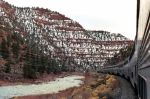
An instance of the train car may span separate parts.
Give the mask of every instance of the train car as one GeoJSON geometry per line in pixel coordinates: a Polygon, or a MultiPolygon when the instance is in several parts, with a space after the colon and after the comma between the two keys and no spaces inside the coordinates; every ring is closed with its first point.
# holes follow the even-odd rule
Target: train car
{"type": "Polygon", "coordinates": [[[132,51],[132,53],[129,59],[123,63],[114,66],[110,66],[102,67],[98,70],[101,72],[114,74],[119,75],[128,79],[130,79],[130,81],[134,88],[137,90],[138,94],[138,98],[141,99],[150,99],[150,0],[137,0],[137,18],[136,35],[135,40],[134,47],[132,51]]]}

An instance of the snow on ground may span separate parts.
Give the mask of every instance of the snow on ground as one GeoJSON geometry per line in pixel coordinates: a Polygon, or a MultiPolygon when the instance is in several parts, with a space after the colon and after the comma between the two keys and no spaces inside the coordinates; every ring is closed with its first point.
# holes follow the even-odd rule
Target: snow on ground
{"type": "Polygon", "coordinates": [[[76,87],[80,86],[82,83],[81,79],[85,77],[81,76],[73,75],[74,76],[69,76],[62,78],[58,78],[54,81],[52,81],[45,83],[38,84],[22,85],[8,86],[4,86],[0,87],[0,99],[5,99],[17,96],[23,96],[32,95],[45,94],[56,93],[63,90],[68,89],[66,88],[76,87]]]}

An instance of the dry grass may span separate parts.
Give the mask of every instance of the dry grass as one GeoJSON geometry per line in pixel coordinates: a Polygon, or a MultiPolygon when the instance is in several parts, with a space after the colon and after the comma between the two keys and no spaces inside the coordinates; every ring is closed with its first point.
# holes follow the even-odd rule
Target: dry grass
{"type": "Polygon", "coordinates": [[[113,90],[117,88],[119,83],[118,82],[117,78],[115,76],[111,75],[100,75],[99,77],[99,74],[88,74],[88,76],[86,76],[86,80],[84,85],[79,88],[74,89],[73,93],[71,94],[72,98],[70,99],[110,99],[108,98],[112,96],[111,95],[113,91],[113,90]]]}

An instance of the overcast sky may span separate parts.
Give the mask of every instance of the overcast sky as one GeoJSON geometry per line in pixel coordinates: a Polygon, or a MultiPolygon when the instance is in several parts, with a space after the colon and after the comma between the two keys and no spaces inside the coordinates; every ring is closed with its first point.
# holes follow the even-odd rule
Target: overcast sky
{"type": "Polygon", "coordinates": [[[133,39],[135,38],[136,26],[136,0],[4,0],[7,1],[9,3],[16,5],[14,6],[33,7],[39,7],[48,8],[53,11],[56,11],[80,23],[85,29],[92,30],[104,30],[116,33],[120,33],[127,37],[131,39],[133,39]]]}

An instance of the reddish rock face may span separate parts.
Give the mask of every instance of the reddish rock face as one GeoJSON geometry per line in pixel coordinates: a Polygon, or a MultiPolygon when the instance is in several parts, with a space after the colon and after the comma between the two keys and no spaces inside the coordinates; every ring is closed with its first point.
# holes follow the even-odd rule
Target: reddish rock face
{"type": "MultiPolygon", "coordinates": [[[[10,54],[9,60],[10,59],[12,59],[14,65],[16,64],[17,67],[13,66],[14,72],[21,73],[20,71],[22,70],[23,65],[18,65],[20,64],[20,61],[24,63],[25,55],[26,53],[30,53],[30,56],[37,57],[41,56],[38,54],[41,54],[51,59],[55,59],[58,63],[62,65],[63,64],[67,65],[68,68],[69,66],[69,70],[75,70],[79,71],[80,70],[82,71],[88,69],[93,69],[104,64],[106,61],[106,59],[113,57],[114,54],[122,48],[123,48],[133,43],[133,42],[129,40],[125,37],[119,34],[112,34],[106,31],[88,31],[83,28],[79,23],[57,12],[52,11],[47,9],[39,8],[21,8],[13,6],[2,0],[0,0],[0,44],[4,39],[8,44],[8,40],[10,43],[6,46],[5,46],[10,54]],[[13,54],[12,45],[15,49],[16,45],[18,46],[17,48],[19,49],[17,57],[17,59],[15,55],[16,55],[15,50],[13,54]],[[19,66],[21,67],[18,69],[19,66]]],[[[7,60],[9,59],[4,59],[7,60]]]]}

